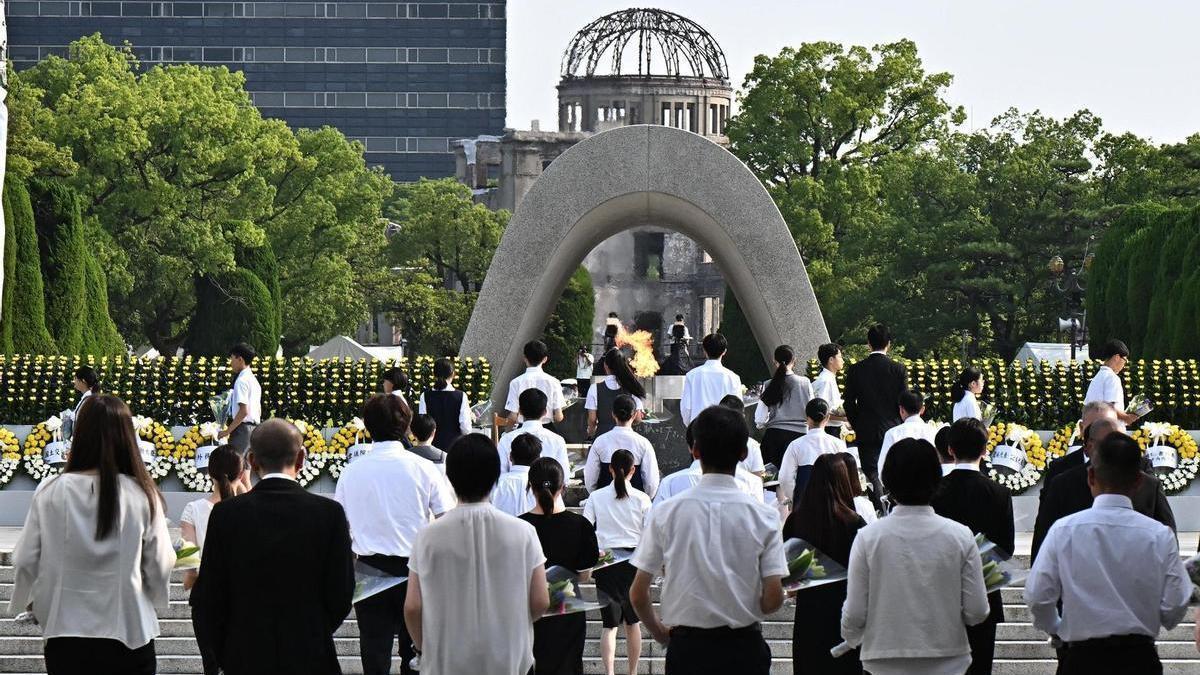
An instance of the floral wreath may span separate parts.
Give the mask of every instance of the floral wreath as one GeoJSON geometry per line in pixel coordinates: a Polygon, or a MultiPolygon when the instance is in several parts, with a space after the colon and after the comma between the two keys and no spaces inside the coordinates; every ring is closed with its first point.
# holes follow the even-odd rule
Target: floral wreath
{"type": "Polygon", "coordinates": [[[46,478],[59,475],[62,469],[45,462],[43,452],[48,444],[61,440],[61,420],[57,415],[50,418],[34,426],[24,441],[23,458],[25,472],[36,481],[41,481],[46,478]]]}
{"type": "Polygon", "coordinates": [[[1188,432],[1174,424],[1159,422],[1148,422],[1132,433],[1132,437],[1137,440],[1144,455],[1151,448],[1163,446],[1174,449],[1177,454],[1177,464],[1174,468],[1166,467],[1156,472],[1160,479],[1165,493],[1175,494],[1184,490],[1196,476],[1200,466],[1200,461],[1197,457],[1197,443],[1188,432]]]}
{"type": "Polygon", "coordinates": [[[1066,425],[1055,431],[1046,448],[1048,459],[1053,461],[1063,457],[1068,454],[1073,446],[1082,445],[1082,430],[1080,424],[1077,422],[1066,425]]]}
{"type": "Polygon", "coordinates": [[[0,488],[8,484],[20,465],[22,456],[20,443],[14,433],[8,429],[0,427],[0,488]]]}
{"type": "Polygon", "coordinates": [[[989,429],[989,437],[985,452],[989,460],[988,476],[994,481],[1006,487],[1014,494],[1020,494],[1039,482],[1045,469],[1049,453],[1036,432],[1018,424],[1012,423],[995,423],[989,429]],[[1023,451],[1025,456],[1025,462],[1021,471],[1014,471],[1006,467],[998,467],[990,462],[993,450],[1002,445],[1016,448],[1023,451]]]}
{"type": "Polygon", "coordinates": [[[133,417],[133,424],[140,440],[153,443],[155,447],[155,459],[147,468],[153,480],[160,482],[174,470],[176,465],[175,448],[175,441],[171,432],[165,425],[150,418],[138,415],[133,417]]]}
{"type": "Polygon", "coordinates": [[[325,451],[325,467],[331,477],[335,480],[339,479],[348,462],[347,452],[350,447],[369,439],[370,437],[361,418],[356,417],[340,429],[330,438],[325,451]]]}
{"type": "Polygon", "coordinates": [[[327,459],[326,443],[320,429],[302,420],[296,420],[288,419],[300,432],[304,439],[303,443],[306,454],[305,462],[297,477],[297,482],[302,486],[306,486],[319,477],[326,465],[327,459]]]}
{"type": "Polygon", "coordinates": [[[212,480],[209,475],[198,470],[195,463],[196,452],[198,448],[216,444],[218,435],[221,429],[215,422],[208,422],[201,425],[191,427],[175,446],[174,459],[177,475],[186,489],[196,492],[210,492],[212,488],[212,480]]]}

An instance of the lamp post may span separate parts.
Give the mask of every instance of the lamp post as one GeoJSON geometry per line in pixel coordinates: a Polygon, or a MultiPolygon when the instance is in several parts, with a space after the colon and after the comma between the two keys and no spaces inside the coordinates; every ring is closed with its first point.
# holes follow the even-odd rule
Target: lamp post
{"type": "Polygon", "coordinates": [[[1063,296],[1066,317],[1059,319],[1059,331],[1071,330],[1071,362],[1075,361],[1078,348],[1086,338],[1086,312],[1084,308],[1084,295],[1086,291],[1086,284],[1082,279],[1083,274],[1090,267],[1094,256],[1089,250],[1096,236],[1092,235],[1088,240],[1082,257],[1078,266],[1069,268],[1061,255],[1054,255],[1048,263],[1048,268],[1054,279],[1052,286],[1063,296]]]}

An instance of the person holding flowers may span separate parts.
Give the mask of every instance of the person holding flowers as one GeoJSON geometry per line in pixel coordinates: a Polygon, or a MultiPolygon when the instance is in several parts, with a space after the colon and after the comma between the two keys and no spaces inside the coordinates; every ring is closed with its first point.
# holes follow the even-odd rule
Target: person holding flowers
{"type": "Polygon", "coordinates": [[[978,396],[982,393],[984,386],[983,372],[978,368],[968,365],[960,374],[951,391],[951,399],[953,403],[952,416],[952,422],[965,418],[983,419],[982,411],[978,401],[978,396]]]}
{"type": "MultiPolygon", "coordinates": [[[[644,521],[652,505],[650,497],[630,483],[638,471],[633,454],[627,450],[619,449],[612,453],[608,463],[612,483],[591,493],[584,506],[583,516],[594,525],[599,546],[605,551],[631,553],[637,546],[643,530],[644,521]]],[[[641,648],[641,627],[629,599],[629,592],[636,570],[627,560],[594,572],[597,589],[609,597],[613,603],[601,609],[603,629],[601,635],[600,652],[606,675],[614,675],[617,628],[623,624],[625,629],[629,675],[637,674],[641,648]]]]}
{"type": "MultiPolygon", "coordinates": [[[[227,414],[228,424],[219,434],[219,439],[227,439],[230,446],[244,457],[250,445],[250,437],[262,418],[261,400],[262,392],[251,366],[256,354],[254,349],[249,344],[239,343],[229,349],[229,367],[236,376],[229,400],[227,414]]],[[[247,466],[242,479],[249,486],[249,466],[247,466]]]]}
{"type": "MultiPolygon", "coordinates": [[[[558,565],[575,572],[588,569],[598,563],[599,551],[595,529],[585,517],[566,509],[561,498],[564,485],[564,475],[557,461],[547,456],[534,461],[529,470],[529,485],[536,500],[533,510],[520,516],[536,530],[548,566],[558,565]]],[[[586,639],[586,618],[584,612],[569,615],[545,617],[535,622],[533,651],[537,675],[583,675],[583,652],[586,639]]]]}
{"type": "Polygon", "coordinates": [[[1113,405],[1121,422],[1127,425],[1133,424],[1139,418],[1136,414],[1125,411],[1125,400],[1123,388],[1119,375],[1130,361],[1130,351],[1123,341],[1113,339],[1103,344],[1097,355],[1103,362],[1093,377],[1084,396],[1084,405],[1093,401],[1103,401],[1113,405]]]}
{"type": "Polygon", "coordinates": [[[142,462],[128,406],[114,395],[98,394],[80,409],[72,447],[63,473],[44,484],[34,496],[13,553],[14,581],[9,608],[14,614],[30,608],[42,630],[46,674],[55,675],[114,673],[153,675],[156,671],[155,639],[160,633],[155,608],[166,610],[169,598],[169,579],[175,559],[161,495],[142,462]]]}

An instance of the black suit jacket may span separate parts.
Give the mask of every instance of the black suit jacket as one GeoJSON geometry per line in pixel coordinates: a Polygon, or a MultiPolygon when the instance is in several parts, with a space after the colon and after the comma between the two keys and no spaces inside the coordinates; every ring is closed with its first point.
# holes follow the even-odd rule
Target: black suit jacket
{"type": "Polygon", "coordinates": [[[898,396],[907,387],[905,367],[882,354],[873,354],[848,367],[844,395],[844,407],[849,420],[855,431],[860,447],[879,448],[887,430],[901,422],[898,410],[898,396]]]}
{"type": "MultiPolygon", "coordinates": [[[[977,471],[958,469],[944,477],[931,503],[936,513],[965,525],[975,534],[983,534],[999,548],[1010,554],[1015,551],[1015,528],[1012,497],[1010,491],[977,471]]],[[[988,621],[996,623],[1005,621],[1001,593],[997,591],[988,595],[990,610],[988,621]]]]}
{"type": "MultiPolygon", "coordinates": [[[[1045,472],[1042,485],[1047,486],[1056,478],[1063,473],[1073,468],[1083,465],[1085,454],[1081,448],[1058,459],[1051,461],[1048,465],[1045,472]]],[[[1039,500],[1045,496],[1044,489],[1039,496],[1039,500]]]]}
{"type": "Polygon", "coordinates": [[[197,633],[206,636],[225,675],[327,675],[341,672],[332,636],[350,612],[354,586],[353,557],[347,521],[340,503],[308,492],[291,480],[272,478],[260,481],[249,493],[216,504],[208,522],[200,572],[190,600],[196,611],[197,633]]]}
{"type": "MultiPolygon", "coordinates": [[[[1043,487],[1033,535],[1031,558],[1035,560],[1050,527],[1059,519],[1091,507],[1094,499],[1087,481],[1088,466],[1081,461],[1078,465],[1063,472],[1043,487]]],[[[1131,500],[1136,511],[1154,519],[1175,530],[1176,525],[1172,510],[1159,480],[1147,473],[1138,491],[1131,500]]]]}

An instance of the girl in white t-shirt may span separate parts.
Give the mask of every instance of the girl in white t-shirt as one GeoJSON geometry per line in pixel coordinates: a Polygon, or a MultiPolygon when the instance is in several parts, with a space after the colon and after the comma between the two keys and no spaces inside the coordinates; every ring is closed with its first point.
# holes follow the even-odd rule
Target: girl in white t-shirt
{"type": "MultiPolygon", "coordinates": [[[[618,449],[611,455],[608,464],[613,480],[610,484],[593,492],[585,503],[583,515],[595,525],[598,544],[602,550],[631,554],[640,539],[645,518],[652,504],[648,495],[629,484],[636,471],[634,455],[627,450],[618,449]]],[[[606,675],[613,675],[614,669],[617,627],[624,624],[626,637],[629,673],[637,673],[641,649],[641,635],[640,624],[629,600],[629,589],[636,571],[627,560],[594,572],[597,589],[612,598],[612,604],[601,609],[602,622],[601,655],[606,675]]]]}
{"type": "Polygon", "coordinates": [[[984,378],[981,370],[975,367],[968,366],[961,373],[953,387],[951,397],[953,404],[952,421],[967,418],[983,419],[978,399],[984,388],[984,378]]]}
{"type": "MultiPolygon", "coordinates": [[[[216,503],[246,491],[240,479],[243,469],[242,457],[228,445],[221,445],[214,449],[210,456],[208,471],[212,479],[212,493],[206,497],[190,502],[185,505],[180,521],[181,536],[183,540],[191,542],[203,550],[208,520],[216,503]]],[[[190,590],[197,576],[197,570],[190,570],[185,573],[183,584],[185,588],[190,590]]]]}

